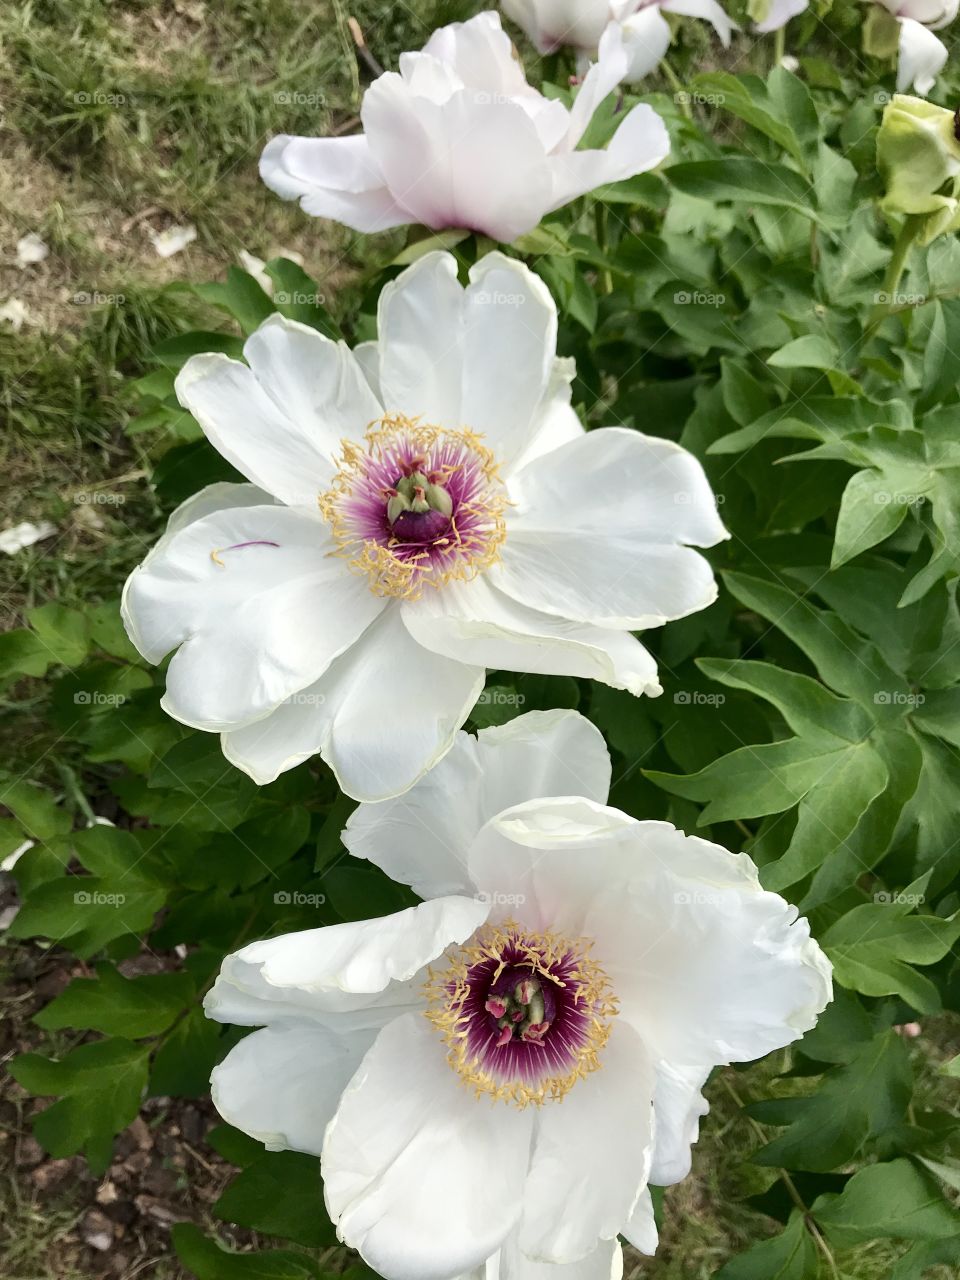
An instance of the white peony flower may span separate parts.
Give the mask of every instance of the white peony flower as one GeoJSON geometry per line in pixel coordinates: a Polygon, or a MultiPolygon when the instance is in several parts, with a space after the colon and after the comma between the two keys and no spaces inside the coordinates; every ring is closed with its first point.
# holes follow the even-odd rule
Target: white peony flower
{"type": "Polygon", "coordinates": [[[912,87],[916,93],[924,96],[929,93],[948,58],[948,49],[933,32],[950,24],[957,16],[960,0],[877,0],[897,21],[899,28],[898,51],[897,91],[901,93],[912,87]]]}
{"type": "Polygon", "coordinates": [[[725,48],[729,46],[732,33],[736,26],[716,0],[587,0],[586,4],[579,0],[502,0],[503,11],[520,26],[541,52],[548,53],[566,45],[585,52],[596,50],[611,22],[619,28],[627,65],[621,80],[634,84],[654,71],[666,54],[671,40],[671,30],[662,12],[704,19],[712,24],[725,48]]]}
{"type": "Polygon", "coordinates": [[[400,55],[400,73],[384,73],[366,90],[360,110],[364,134],[343,138],[275,137],[263,151],[260,168],[265,184],[286,199],[298,198],[306,213],[338,220],[359,231],[372,232],[416,222],[433,229],[468,228],[507,243],[535,227],[543,216],[600,185],[628,178],[658,165],[669,152],[669,139],[661,118],[647,105],[637,105],[626,115],[606,150],[575,150],[598,106],[622,79],[628,65],[618,29],[613,26],[602,41],[598,64],[590,69],[569,112],[558,100],[549,100],[529,85],[496,13],[486,12],[435,31],[422,51],[400,55]]]}
{"type": "Polygon", "coordinates": [[[622,1275],[618,1233],[647,1254],[658,1242],[647,1184],[667,1185],[685,1177],[706,1103],[699,1092],[714,1065],[756,1059],[801,1037],[832,997],[830,966],[793,906],[761,888],[753,861],[661,822],[640,822],[606,805],[611,763],[598,729],[574,711],[533,712],[474,737],[461,733],[444,762],[403,798],[358,807],[343,836],[348,849],[414,888],[426,901],[394,916],[314,929],[254,943],[227,958],[204,1007],[215,1020],[260,1028],[239,1043],[212,1074],[213,1100],[224,1119],[276,1150],[288,1148],[321,1155],[326,1205],[341,1237],[389,1280],[548,1280],[559,1265],[565,1280],[604,1280],[622,1275]]]}
{"type": "Polygon", "coordinates": [[[350,350],[303,325],[272,315],[245,343],[246,364],[217,353],[191,357],[177,378],[177,394],[213,444],[252,483],[210,486],[173,513],[167,532],[126,584],[122,611],[130,637],[144,657],[157,663],[174,648],[163,705],[176,720],[222,734],[225,755],[262,784],[319,751],[354,798],[379,799],[401,793],[444,755],[482,690],[485,667],[593,678],[637,694],[660,692],[655,661],[629,631],[658,625],[709,606],[717,593],[711,567],[695,550],[727,537],[699,462],[673,442],[614,427],[585,433],[570,405],[573,362],[556,358],[557,307],[540,278],[518,262],[495,252],[477,263],[464,290],[451,254],[428,253],[383,290],[379,304],[379,340],[350,350]]]}

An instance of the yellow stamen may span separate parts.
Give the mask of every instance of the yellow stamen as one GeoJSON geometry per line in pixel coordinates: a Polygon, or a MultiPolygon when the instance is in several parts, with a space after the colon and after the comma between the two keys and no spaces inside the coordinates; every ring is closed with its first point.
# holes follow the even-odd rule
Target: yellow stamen
{"type": "MultiPolygon", "coordinates": [[[[339,549],[335,554],[348,559],[351,570],[368,577],[372,591],[379,596],[415,599],[421,596],[425,587],[439,587],[449,581],[468,581],[497,562],[506,533],[504,515],[507,502],[495,457],[477,434],[466,429],[452,430],[426,425],[400,414],[390,414],[367,429],[365,448],[347,440],[342,441],[342,458],[331,488],[319,498],[320,511],[329,523],[339,549]],[[448,563],[421,563],[431,559],[427,550],[401,559],[392,550],[403,542],[391,537],[386,545],[358,537],[343,506],[355,494],[357,486],[365,481],[370,458],[380,461],[399,435],[411,442],[416,457],[425,465],[430,451],[449,442],[468,450],[487,483],[487,490],[468,504],[460,504],[461,514],[482,520],[484,527],[462,536],[453,517],[449,520],[451,537],[437,540],[436,546],[459,551],[448,563]]],[[[459,469],[455,464],[445,463],[436,469],[449,477],[459,469]]]]}

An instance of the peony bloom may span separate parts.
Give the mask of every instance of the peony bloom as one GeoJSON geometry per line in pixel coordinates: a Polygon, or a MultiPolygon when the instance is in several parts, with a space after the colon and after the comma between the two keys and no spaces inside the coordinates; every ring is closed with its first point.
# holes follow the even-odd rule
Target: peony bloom
{"type": "Polygon", "coordinates": [[[610,23],[619,28],[627,64],[622,80],[628,83],[638,82],[653,71],[665,56],[671,42],[671,30],[662,12],[705,19],[713,25],[724,47],[729,46],[734,24],[716,0],[542,0],[502,0],[503,11],[520,26],[541,52],[547,53],[568,45],[586,54],[597,49],[610,23]]]}
{"type": "Polygon", "coordinates": [[[638,694],[660,692],[655,661],[630,632],[704,609],[717,595],[711,567],[691,546],[708,547],[726,536],[700,463],[673,442],[614,427],[585,433],[570,405],[573,363],[556,357],[557,313],[542,280],[517,261],[493,252],[473,267],[467,289],[459,285],[454,257],[432,252],[383,289],[379,304],[379,340],[351,350],[276,314],[247,339],[244,364],[218,353],[191,357],[177,378],[177,394],[213,444],[251,483],[207,487],[172,515],[167,532],[126,583],[122,610],[130,637],[143,656],[156,663],[173,649],[163,707],[185,725],[222,733],[224,754],[262,784],[320,751],[345,791],[357,799],[381,799],[404,791],[447,752],[483,687],[486,668],[591,677],[638,694]]]}
{"type": "Polygon", "coordinates": [[[898,55],[897,89],[900,93],[911,87],[920,95],[928,94],[947,61],[948,49],[933,32],[946,26],[956,18],[960,0],[877,0],[885,12],[882,22],[872,24],[869,39],[865,44],[867,51],[882,56],[898,55]]]}
{"type": "Polygon", "coordinates": [[[543,216],[600,185],[625,179],[656,166],[669,154],[669,139],[661,118],[647,105],[637,105],[626,115],[606,150],[575,150],[598,106],[623,78],[628,63],[616,28],[603,40],[598,62],[587,74],[571,110],[537,92],[527,82],[497,13],[486,12],[435,31],[422,51],[402,54],[399,73],[385,72],[365,92],[361,108],[364,134],[345,138],[276,137],[264,148],[260,169],[265,184],[286,199],[298,198],[307,214],[335,219],[363,233],[418,222],[432,229],[467,228],[507,243],[534,228],[543,216]]]}
{"type": "Polygon", "coordinates": [[[309,930],[251,944],[227,958],[204,1007],[218,1021],[261,1028],[240,1042],[213,1072],[212,1095],[222,1117],[274,1150],[290,1148],[320,1155],[327,1208],[342,1238],[389,1280],[548,1280],[557,1264],[565,1280],[609,1280],[622,1274],[618,1232],[646,1254],[658,1243],[647,1183],[670,1184],[686,1176],[705,1103],[700,1091],[714,1065],[756,1058],[800,1038],[831,999],[831,968],[794,907],[760,887],[753,861],[661,822],[640,822],[606,805],[611,765],[600,733],[575,711],[533,712],[475,737],[462,733],[443,763],[403,798],[358,808],[343,835],[349,850],[414,888],[426,901],[394,916],[309,930]]]}

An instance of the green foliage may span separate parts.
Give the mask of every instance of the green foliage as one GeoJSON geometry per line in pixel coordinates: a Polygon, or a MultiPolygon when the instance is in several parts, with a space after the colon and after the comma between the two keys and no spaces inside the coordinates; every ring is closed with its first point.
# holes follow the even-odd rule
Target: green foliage
{"type": "MultiPolygon", "coordinates": [[[[507,248],[541,273],[561,308],[561,352],[577,360],[574,403],[587,426],[621,424],[680,441],[704,462],[732,540],[710,554],[723,586],[712,608],[645,637],[659,662],[666,693],[653,701],[576,680],[491,672],[470,727],[493,726],[534,707],[579,706],[604,731],[615,760],[612,802],[642,818],[666,818],[754,857],[764,885],[799,903],[834,966],[838,1000],[791,1054],[771,1062],[765,1099],[753,1098],[736,1120],[753,1142],[750,1174],[776,1181],[747,1204],[756,1239],[714,1273],[723,1280],[810,1280],[828,1274],[832,1253],[883,1240],[906,1241],[890,1275],[905,1280],[960,1263],[957,1107],[942,1100],[960,1072],[955,1058],[939,1073],[894,1029],[922,1015],[926,1047],[958,1012],[960,745],[960,443],[960,251],[949,237],[907,251],[903,276],[891,274],[896,228],[881,215],[871,135],[880,117],[861,69],[804,53],[801,78],[779,67],[766,76],[718,71],[695,77],[689,117],[661,93],[645,95],[668,119],[674,151],[665,169],[602,189],[507,248]]],[[[95,965],[38,1014],[39,1027],[75,1035],[56,1061],[26,1053],[10,1069],[24,1089],[56,1100],[36,1117],[36,1138],[57,1157],[83,1151],[98,1172],[145,1096],[204,1096],[211,1070],[242,1033],[205,1020],[201,1005],[224,953],[259,937],[395,911],[414,900],[369,864],[352,862],[338,838],[352,807],[316,758],[261,789],[225,761],[215,737],[186,730],[159,709],[164,674],[141,661],[119,627],[116,592],[131,563],[108,562],[109,591],[92,591],[90,605],[34,604],[0,641],[0,677],[8,701],[44,721],[42,763],[29,780],[12,768],[0,781],[0,855],[34,841],[13,868],[22,903],[9,934],[64,948],[95,965]],[[146,943],[164,971],[130,978],[123,963],[146,943]]],[[[242,358],[243,338],[275,310],[332,337],[372,338],[379,288],[432,244],[414,231],[405,245],[374,241],[351,292],[334,300],[303,268],[281,255],[266,265],[274,296],[238,267],[221,282],[168,288],[159,298],[164,315],[133,360],[125,431],[149,463],[157,509],[144,538],[156,537],[161,514],[212,480],[237,479],[175,400],[176,371],[199,350],[242,358]]],[[[219,1219],[294,1246],[239,1253],[184,1223],[172,1232],[178,1258],[200,1280],[322,1280],[336,1239],[323,1207],[317,1159],[297,1152],[271,1152],[223,1126],[210,1139],[240,1170],[214,1207],[219,1219]]],[[[76,47],[56,44],[41,7],[23,17],[12,55],[31,84],[25,111],[74,80],[76,47]]],[[[223,76],[225,99],[205,172],[217,179],[244,135],[270,129],[273,110],[236,92],[237,68],[223,76]]],[[[91,110],[65,113],[49,142],[108,169],[119,122],[91,110]]],[[[145,84],[137,93],[160,95],[173,177],[150,178],[166,191],[201,143],[182,106],[184,87],[145,84]]],[[[83,5],[94,71],[103,76],[116,52],[99,5],[83,5]]],[[[401,18],[377,10],[388,52],[418,45],[401,18]]],[[[444,239],[464,271],[490,245],[456,233],[444,239]]],[[[228,21],[255,42],[266,34],[240,5],[228,21]]],[[[313,56],[277,69],[278,86],[313,67],[313,56]]],[[[85,407],[102,391],[90,370],[78,371],[85,407]]],[[[322,132],[317,120],[286,117],[284,129],[322,132]]],[[[19,426],[32,411],[12,402],[19,426]]]]}

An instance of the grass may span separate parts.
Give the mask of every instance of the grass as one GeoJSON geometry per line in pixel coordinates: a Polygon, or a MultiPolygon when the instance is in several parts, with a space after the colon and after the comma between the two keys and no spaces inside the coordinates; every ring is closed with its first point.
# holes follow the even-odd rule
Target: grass
{"type": "MultiPolygon", "coordinates": [[[[319,134],[352,127],[367,70],[354,59],[343,0],[222,0],[214,6],[191,0],[32,0],[0,8],[0,96],[8,112],[0,122],[0,304],[17,297],[27,306],[29,320],[18,333],[0,321],[0,458],[4,523],[51,520],[57,536],[13,557],[0,556],[0,621],[16,626],[30,606],[53,598],[66,604],[110,599],[155,536],[163,517],[147,481],[158,443],[148,435],[130,435],[130,381],[144,372],[148,351],[158,339],[193,326],[202,314],[188,293],[166,290],[173,281],[219,279],[244,249],[265,258],[282,249],[298,252],[333,304],[359,267],[364,238],[306,217],[268,192],[258,180],[256,161],[265,139],[278,132],[319,134]],[[183,222],[196,225],[197,241],[166,261],[155,254],[149,234],[183,222]],[[27,232],[38,232],[52,250],[45,262],[22,270],[15,265],[15,243],[27,232]]],[[[711,1113],[704,1123],[691,1177],[666,1193],[663,1245],[655,1260],[628,1259],[627,1275],[652,1280],[705,1280],[732,1254],[770,1233],[774,1224],[745,1201],[776,1177],[746,1159],[759,1143],[728,1089],[745,1099],[764,1095],[776,1066],[769,1063],[722,1075],[710,1085],[711,1113]]],[[[6,1280],[91,1280],[94,1275],[56,1247],[77,1223],[77,1195],[40,1204],[31,1186],[8,1165],[0,1164],[0,1272],[6,1280]]],[[[419,47],[433,28],[472,12],[470,0],[363,0],[350,6],[377,61],[392,67],[401,49],[419,47]]],[[[0,702],[0,748],[8,765],[37,755],[46,730],[19,699],[17,718],[0,702]]],[[[834,1280],[881,1280],[904,1247],[881,1243],[836,1256],[834,1280]]],[[[920,1073],[919,1103],[947,1102],[947,1083],[936,1073],[935,1030],[911,1046],[920,1073]]],[[[176,1273],[150,1267],[153,1280],[176,1273]]],[[[694,40],[709,38],[696,23],[694,40]]]]}

